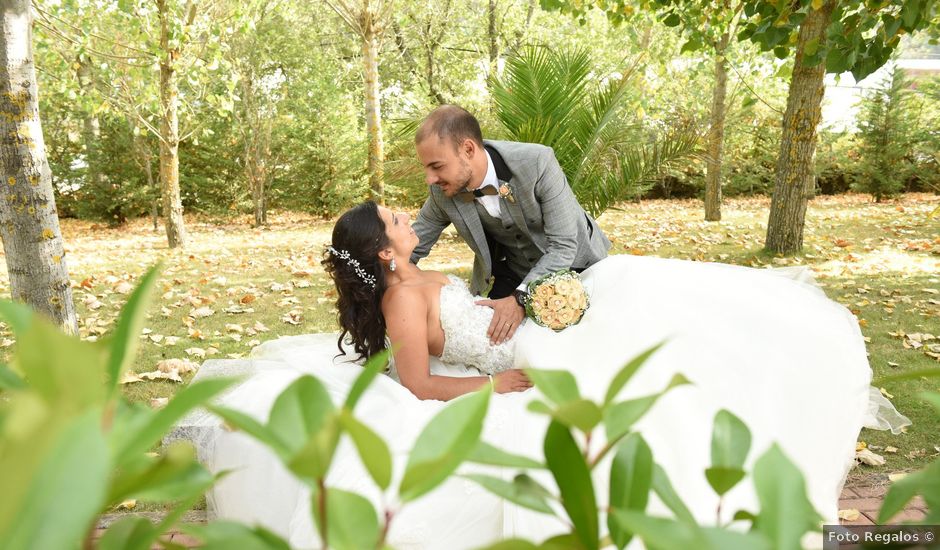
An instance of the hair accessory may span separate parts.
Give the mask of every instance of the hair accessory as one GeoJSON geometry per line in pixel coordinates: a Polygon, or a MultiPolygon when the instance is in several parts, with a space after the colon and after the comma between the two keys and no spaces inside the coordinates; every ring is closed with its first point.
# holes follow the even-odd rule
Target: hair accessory
{"type": "Polygon", "coordinates": [[[395,271],[397,267],[396,264],[396,263],[394,258],[392,258],[390,262],[389,267],[390,271],[395,271]]]}
{"type": "Polygon", "coordinates": [[[348,251],[336,249],[331,245],[326,248],[331,254],[341,259],[346,261],[347,264],[353,267],[356,273],[363,281],[374,289],[376,286],[376,280],[375,276],[368,273],[362,268],[360,262],[352,257],[348,251]]]}

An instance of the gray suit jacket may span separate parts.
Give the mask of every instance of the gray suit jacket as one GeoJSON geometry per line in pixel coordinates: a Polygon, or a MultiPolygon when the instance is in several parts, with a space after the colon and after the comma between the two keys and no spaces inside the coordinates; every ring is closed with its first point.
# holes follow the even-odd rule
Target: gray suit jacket
{"type": "MultiPolygon", "coordinates": [[[[507,209],[514,222],[543,254],[525,277],[522,283],[528,283],[543,275],[563,269],[588,267],[606,256],[611,243],[600,229],[595,220],[586,213],[577,201],[550,147],[537,144],[485,140],[486,144],[496,149],[513,175],[509,182],[503,182],[510,187],[514,201],[500,198],[501,209],[507,209]]],[[[431,185],[429,195],[412,226],[420,240],[411,257],[413,264],[427,256],[445,228],[453,222],[458,233],[474,252],[475,258],[471,283],[471,292],[482,293],[491,281],[492,260],[483,227],[474,203],[447,197],[437,186],[431,185]]]]}

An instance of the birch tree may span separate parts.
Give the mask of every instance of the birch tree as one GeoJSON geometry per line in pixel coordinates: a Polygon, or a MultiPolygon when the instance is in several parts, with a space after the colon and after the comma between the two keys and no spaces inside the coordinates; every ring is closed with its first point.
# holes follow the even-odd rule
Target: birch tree
{"type": "Polygon", "coordinates": [[[0,51],[3,61],[0,77],[0,154],[3,166],[4,195],[0,203],[0,229],[13,298],[26,303],[49,318],[69,332],[77,333],[77,322],[66,263],[64,245],[59,226],[52,185],[52,175],[47,161],[38,106],[38,90],[33,60],[30,4],[29,0],[1,0],[0,5],[2,15],[3,35],[0,51]]]}

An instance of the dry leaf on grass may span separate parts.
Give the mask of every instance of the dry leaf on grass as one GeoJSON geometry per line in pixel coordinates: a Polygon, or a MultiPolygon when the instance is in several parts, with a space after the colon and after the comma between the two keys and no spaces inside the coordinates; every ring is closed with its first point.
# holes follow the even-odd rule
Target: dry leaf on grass
{"type": "Polygon", "coordinates": [[[166,372],[176,371],[182,374],[198,371],[199,365],[187,359],[172,358],[163,360],[157,363],[156,367],[157,371],[166,372]]]}
{"type": "Polygon", "coordinates": [[[128,294],[133,291],[134,287],[126,281],[122,281],[113,287],[114,292],[121,294],[128,294]]]}
{"type": "Polygon", "coordinates": [[[194,347],[188,348],[183,351],[190,356],[200,358],[205,358],[207,352],[203,348],[194,347]]]}
{"type": "Polygon", "coordinates": [[[139,378],[147,380],[158,380],[162,379],[182,383],[183,381],[178,372],[172,369],[170,372],[153,371],[139,374],[139,378]]]}
{"type": "Polygon", "coordinates": [[[124,385],[122,384],[134,383],[142,381],[142,380],[136,373],[128,372],[123,373],[119,381],[119,384],[124,385]]]}
{"type": "Polygon", "coordinates": [[[881,456],[867,449],[865,449],[856,452],[856,459],[860,462],[872,466],[881,466],[885,464],[885,459],[881,456]]]}
{"type": "Polygon", "coordinates": [[[300,325],[303,320],[303,313],[298,310],[292,310],[281,317],[282,322],[293,325],[300,325]]]}
{"type": "Polygon", "coordinates": [[[215,311],[210,308],[206,307],[202,307],[193,310],[188,314],[194,318],[203,318],[211,316],[215,314],[215,311]]]}
{"type": "Polygon", "coordinates": [[[854,521],[858,519],[860,515],[859,510],[855,509],[842,509],[838,511],[838,518],[841,520],[850,521],[854,521]]]}

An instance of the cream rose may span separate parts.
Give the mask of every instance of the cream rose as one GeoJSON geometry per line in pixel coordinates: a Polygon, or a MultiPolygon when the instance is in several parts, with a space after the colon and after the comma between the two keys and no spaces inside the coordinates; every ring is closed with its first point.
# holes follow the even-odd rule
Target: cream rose
{"type": "Polygon", "coordinates": [[[576,311],[570,308],[565,308],[557,312],[557,318],[558,322],[565,326],[569,325],[575,321],[577,317],[576,311]]]}
{"type": "Polygon", "coordinates": [[[555,292],[559,294],[568,296],[574,294],[575,290],[574,281],[570,279],[563,279],[558,281],[554,284],[555,288],[555,292]]]}
{"type": "Polygon", "coordinates": [[[565,307],[567,301],[564,296],[554,295],[549,298],[548,303],[549,308],[554,311],[558,311],[565,307]]]}
{"type": "Polygon", "coordinates": [[[543,298],[548,298],[556,294],[551,285],[547,284],[542,284],[535,288],[534,294],[538,297],[543,298]]]}

